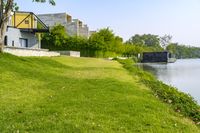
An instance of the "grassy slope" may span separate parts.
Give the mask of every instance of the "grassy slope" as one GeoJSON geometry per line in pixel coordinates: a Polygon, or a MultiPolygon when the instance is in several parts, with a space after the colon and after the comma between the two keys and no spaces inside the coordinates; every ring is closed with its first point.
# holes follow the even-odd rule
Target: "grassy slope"
{"type": "Polygon", "coordinates": [[[190,120],[183,118],[175,113],[166,105],[158,101],[152,94],[150,90],[140,83],[138,81],[137,77],[128,74],[119,63],[98,59],[61,57],[47,58],[21,58],[8,55],[0,55],[0,133],[23,132],[49,133],[72,132],[130,132],[141,132],[178,133],[182,132],[187,133],[198,133],[199,130],[190,120]]]}

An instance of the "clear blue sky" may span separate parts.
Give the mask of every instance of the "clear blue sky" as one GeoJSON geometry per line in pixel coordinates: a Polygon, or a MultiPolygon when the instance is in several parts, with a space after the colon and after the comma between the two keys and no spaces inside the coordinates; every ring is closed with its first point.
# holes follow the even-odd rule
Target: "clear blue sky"
{"type": "Polygon", "coordinates": [[[126,40],[131,36],[135,34],[145,34],[149,33],[159,35],[169,34],[173,36],[173,41],[176,42],[198,46],[200,47],[200,0],[56,0],[57,6],[51,6],[48,4],[40,4],[32,3],[32,0],[15,0],[18,4],[20,6],[20,10],[25,11],[31,11],[36,13],[54,13],[65,12],[71,15],[75,18],[81,19],[84,23],[88,24],[91,30],[94,30],[106,27],[112,28],[117,35],[122,36],[126,40]]]}

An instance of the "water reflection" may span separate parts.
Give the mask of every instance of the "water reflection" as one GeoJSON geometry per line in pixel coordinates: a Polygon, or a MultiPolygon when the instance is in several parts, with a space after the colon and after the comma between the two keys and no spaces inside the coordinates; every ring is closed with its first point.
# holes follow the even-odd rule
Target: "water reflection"
{"type": "Polygon", "coordinates": [[[191,95],[200,103],[200,82],[199,78],[200,74],[200,59],[188,59],[186,60],[179,60],[175,63],[169,64],[140,64],[139,66],[143,69],[152,73],[160,80],[166,83],[167,84],[177,87],[180,90],[191,95]]]}

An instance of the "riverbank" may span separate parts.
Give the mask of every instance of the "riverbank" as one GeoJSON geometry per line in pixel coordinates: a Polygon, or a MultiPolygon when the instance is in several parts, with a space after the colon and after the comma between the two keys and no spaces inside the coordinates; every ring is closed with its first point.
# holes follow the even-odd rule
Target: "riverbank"
{"type": "Polygon", "coordinates": [[[180,114],[185,115],[183,116],[188,117],[191,119],[199,126],[200,126],[200,107],[194,99],[189,95],[179,91],[175,88],[171,86],[167,85],[162,82],[158,80],[152,75],[149,73],[144,71],[136,66],[137,65],[134,66],[135,63],[131,60],[118,60],[123,66],[126,69],[133,74],[139,77],[140,82],[143,83],[152,90],[155,96],[156,97],[162,101],[170,105],[174,110],[180,114]]]}
{"type": "Polygon", "coordinates": [[[165,83],[168,85],[174,86],[175,87],[180,91],[191,95],[198,103],[200,106],[200,93],[199,84],[200,66],[200,59],[178,59],[176,63],[160,64],[159,63],[139,64],[138,66],[142,69],[153,74],[156,78],[165,83]]]}
{"type": "Polygon", "coordinates": [[[45,58],[47,57],[35,58],[31,58],[17,57],[6,54],[0,54],[0,113],[0,132],[28,132],[32,133],[77,132],[106,132],[110,133],[123,132],[128,132],[132,133],[137,132],[148,132],[153,133],[157,132],[162,133],[178,133],[182,132],[189,133],[196,133],[200,132],[199,128],[190,120],[176,113],[167,105],[161,102],[153,95],[151,90],[147,86],[140,82],[140,77],[137,75],[132,75],[123,68],[122,65],[115,61],[109,61],[101,59],[83,58],[59,57],[45,58]]]}

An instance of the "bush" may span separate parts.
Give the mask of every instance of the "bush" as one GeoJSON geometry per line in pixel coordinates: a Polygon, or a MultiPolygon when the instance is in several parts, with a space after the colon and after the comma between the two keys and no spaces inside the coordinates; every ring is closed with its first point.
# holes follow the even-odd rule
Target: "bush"
{"type": "Polygon", "coordinates": [[[63,51],[67,50],[80,51],[82,57],[94,57],[101,58],[110,57],[114,57],[122,54],[123,46],[123,40],[119,37],[114,35],[114,34],[110,29],[106,28],[107,29],[102,29],[96,33],[92,34],[90,38],[86,38],[77,36],[67,36],[64,26],[60,25],[56,25],[58,26],[53,27],[50,32],[49,34],[44,34],[42,38],[42,48],[48,49],[52,51],[63,51]]]}

